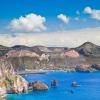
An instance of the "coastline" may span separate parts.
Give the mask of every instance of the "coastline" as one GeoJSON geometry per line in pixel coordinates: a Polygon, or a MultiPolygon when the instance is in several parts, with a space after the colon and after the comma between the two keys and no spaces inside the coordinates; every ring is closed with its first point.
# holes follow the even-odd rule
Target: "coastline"
{"type": "Polygon", "coordinates": [[[73,69],[37,69],[31,70],[19,71],[15,73],[20,75],[31,74],[46,74],[48,72],[52,72],[50,71],[54,72],[58,71],[67,72],[76,72],[75,69],[71,68],[73,69]]]}
{"type": "MultiPolygon", "coordinates": [[[[60,96],[61,98],[64,94],[65,98],[64,100],[68,99],[69,96],[72,99],[70,100],[74,100],[74,96],[75,97],[75,100],[79,100],[80,96],[87,95],[85,100],[90,100],[91,96],[89,99],[87,99],[88,95],[87,93],[88,92],[90,94],[91,92],[92,91],[88,91],[88,90],[92,88],[91,87],[93,86],[92,96],[96,96],[94,94],[99,87],[100,87],[99,84],[100,80],[96,81],[98,82],[93,81],[99,78],[100,72],[99,74],[97,73],[82,73],[84,74],[78,73],[68,73],[64,72],[66,73],[60,72],[61,73],[57,72],[58,73],[54,72],[49,72],[47,76],[47,74],[41,75],[43,74],[39,74],[37,78],[37,74],[35,77],[35,74],[27,76],[24,76],[28,78],[28,80],[32,80],[29,82],[33,81],[34,77],[39,79],[41,83],[42,82],[48,85],[49,87],[50,88],[46,91],[37,91],[39,92],[35,91],[29,92],[28,95],[26,94],[22,96],[22,94],[16,95],[18,94],[12,95],[14,94],[8,94],[6,98],[6,99],[11,100],[15,99],[16,100],[20,100],[17,98],[20,98],[22,100],[24,99],[29,100],[29,98],[33,99],[33,98],[37,100],[36,98],[40,98],[38,99],[41,100],[41,95],[43,98],[43,100],[47,100],[45,99],[50,98],[50,100],[53,99],[49,97],[52,95],[53,95],[60,98],[60,96]],[[57,88],[52,88],[50,84],[53,79],[56,79],[57,81],[57,88]],[[78,83],[78,87],[72,87],[71,84],[72,82],[76,81],[78,83]],[[71,90],[75,92],[73,94],[70,92],[71,90]],[[85,92],[83,92],[83,90],[86,91],[87,91],[87,92],[85,92]],[[75,96],[76,94],[77,96],[76,98],[75,96]],[[96,87],[95,82],[97,85],[96,87]],[[44,79],[45,77],[45,81],[44,79]],[[91,80],[92,78],[92,82],[91,80]],[[30,76],[32,77],[29,77],[30,76]],[[94,76],[94,79],[93,78],[94,76]]],[[[56,100],[56,98],[55,98],[52,100],[56,100]]],[[[99,96],[99,92],[97,92],[98,94],[99,96]]],[[[81,100],[83,98],[82,96],[81,100]]]]}
{"type": "Polygon", "coordinates": [[[43,74],[47,73],[47,70],[26,70],[28,71],[24,70],[26,71],[21,71],[15,72],[20,75],[29,74],[43,74]]]}
{"type": "MultiPolygon", "coordinates": [[[[18,72],[16,73],[20,75],[31,74],[45,74],[49,72],[63,72],[74,73],[78,73],[78,72],[72,69],[65,69],[67,70],[63,69],[42,69],[38,70],[29,70],[18,72]]],[[[4,94],[3,96],[2,94],[0,100],[5,100],[5,98],[7,94],[4,94]]],[[[100,72],[98,71],[93,71],[93,73],[96,72],[100,72]]],[[[87,73],[92,73],[90,72],[85,72],[87,73]]],[[[84,72],[80,72],[83,73],[84,73],[84,72]]]]}
{"type": "Polygon", "coordinates": [[[67,73],[74,72],[72,73],[77,72],[81,72],[82,73],[86,72],[87,73],[100,72],[100,71],[95,71],[97,70],[93,71],[77,71],[74,69],[41,69],[37,70],[31,70],[23,71],[15,72],[20,75],[31,74],[45,74],[49,72],[60,72],[58,71],[63,72],[69,72],[67,73]]]}

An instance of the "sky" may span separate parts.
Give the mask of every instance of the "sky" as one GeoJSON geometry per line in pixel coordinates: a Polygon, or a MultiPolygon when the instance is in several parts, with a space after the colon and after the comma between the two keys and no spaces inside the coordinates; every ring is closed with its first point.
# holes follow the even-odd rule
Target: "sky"
{"type": "Polygon", "coordinates": [[[88,41],[100,45],[100,0],[0,0],[0,44],[3,45],[7,46],[20,45],[26,45],[31,46],[36,45],[55,46],[61,46],[74,47],[88,41]]]}

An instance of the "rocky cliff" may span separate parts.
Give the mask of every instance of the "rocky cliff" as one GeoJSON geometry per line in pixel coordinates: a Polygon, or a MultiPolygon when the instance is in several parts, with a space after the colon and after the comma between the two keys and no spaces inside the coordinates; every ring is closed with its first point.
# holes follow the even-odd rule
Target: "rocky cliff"
{"type": "Polygon", "coordinates": [[[28,84],[26,80],[21,77],[20,75],[16,75],[14,71],[13,67],[11,63],[6,61],[0,61],[0,95],[2,95],[8,93],[15,93],[22,92],[24,88],[25,91],[27,91],[27,84],[28,84]]]}

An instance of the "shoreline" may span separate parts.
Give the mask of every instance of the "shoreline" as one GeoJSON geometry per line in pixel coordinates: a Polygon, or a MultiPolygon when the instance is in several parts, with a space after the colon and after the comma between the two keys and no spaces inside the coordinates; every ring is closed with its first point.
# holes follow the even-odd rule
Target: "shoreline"
{"type": "Polygon", "coordinates": [[[26,70],[28,71],[23,71],[15,72],[20,75],[31,74],[43,74],[47,73],[47,70],[26,70]]]}
{"type": "MultiPolygon", "coordinates": [[[[70,72],[63,70],[40,70],[45,72],[43,72],[43,73],[39,71],[40,72],[35,73],[37,72],[33,73],[27,73],[30,74],[39,74],[37,73],[41,74],[44,74],[50,72],[63,72],[74,73],[78,73],[76,72],[70,72]]],[[[6,100],[5,97],[9,94],[5,94],[1,96],[0,95],[0,100],[6,100]]],[[[26,73],[22,74],[20,75],[23,75],[28,74],[26,73]]],[[[80,72],[83,73],[85,72],[80,72]]],[[[90,71],[90,73],[91,73],[91,72],[90,71]]]]}
{"type": "Polygon", "coordinates": [[[35,70],[23,71],[15,72],[20,75],[29,74],[46,74],[48,72],[52,72],[50,71],[54,72],[58,71],[69,72],[76,72],[74,71],[62,70],[57,69],[55,70],[35,70]]]}
{"type": "Polygon", "coordinates": [[[52,69],[48,70],[50,69],[42,70],[43,69],[39,70],[35,70],[23,71],[15,72],[20,75],[31,74],[45,74],[49,72],[66,72],[71,73],[69,72],[74,73],[76,72],[81,73],[89,73],[100,72],[100,71],[76,71],[72,69],[67,70],[59,69],[52,69]]]}

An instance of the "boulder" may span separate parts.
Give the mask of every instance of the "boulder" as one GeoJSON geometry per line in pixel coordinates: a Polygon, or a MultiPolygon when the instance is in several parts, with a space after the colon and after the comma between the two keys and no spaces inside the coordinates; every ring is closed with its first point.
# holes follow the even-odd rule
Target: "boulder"
{"type": "Polygon", "coordinates": [[[78,85],[77,82],[73,82],[72,81],[71,86],[77,86],[78,85]]]}
{"type": "Polygon", "coordinates": [[[51,82],[51,86],[54,87],[58,86],[57,85],[57,81],[56,80],[52,80],[51,82]]]}
{"type": "Polygon", "coordinates": [[[48,86],[45,84],[37,81],[32,83],[33,89],[34,90],[48,90],[48,86]]]}

